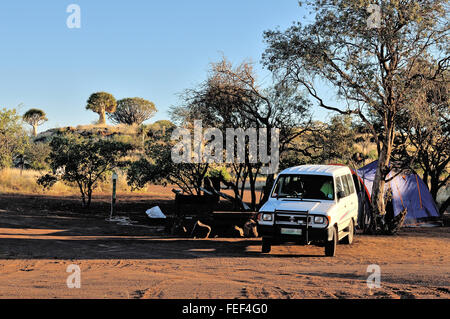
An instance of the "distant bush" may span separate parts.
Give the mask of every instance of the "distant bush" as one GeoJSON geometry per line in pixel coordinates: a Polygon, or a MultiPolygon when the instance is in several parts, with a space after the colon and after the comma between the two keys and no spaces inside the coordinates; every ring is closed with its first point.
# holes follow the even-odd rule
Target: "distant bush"
{"type": "Polygon", "coordinates": [[[213,168],[209,169],[205,176],[206,177],[212,178],[216,178],[222,180],[227,181],[227,182],[232,180],[232,178],[230,174],[225,167],[220,167],[216,168],[213,168]]]}
{"type": "Polygon", "coordinates": [[[0,169],[6,168],[12,166],[14,157],[23,153],[28,143],[29,139],[22,125],[21,115],[20,117],[13,108],[13,110],[2,109],[0,112],[0,169]]]}
{"type": "Polygon", "coordinates": [[[45,170],[49,168],[47,161],[51,150],[49,144],[45,143],[31,143],[27,145],[22,158],[23,162],[25,168],[29,169],[38,170],[45,170]]]}

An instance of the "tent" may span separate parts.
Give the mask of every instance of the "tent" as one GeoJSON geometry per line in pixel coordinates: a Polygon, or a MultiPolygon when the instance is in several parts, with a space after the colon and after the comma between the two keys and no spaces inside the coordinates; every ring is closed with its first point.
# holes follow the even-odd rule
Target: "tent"
{"type": "MultiPolygon", "coordinates": [[[[404,225],[411,226],[437,220],[440,216],[437,207],[426,185],[416,173],[404,173],[396,176],[386,184],[385,191],[390,187],[392,191],[392,201],[395,217],[406,207],[407,213],[404,225]]],[[[365,188],[369,202],[372,191],[373,183],[378,163],[378,161],[375,161],[356,171],[365,188]]],[[[395,175],[392,171],[388,177],[395,175]]],[[[367,209],[367,205],[363,206],[367,209]]]]}

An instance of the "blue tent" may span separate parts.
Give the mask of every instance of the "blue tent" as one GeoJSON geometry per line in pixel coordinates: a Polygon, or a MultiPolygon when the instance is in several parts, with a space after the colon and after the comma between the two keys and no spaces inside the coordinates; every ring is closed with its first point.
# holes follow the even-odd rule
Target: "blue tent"
{"type": "MultiPolygon", "coordinates": [[[[392,189],[394,213],[396,217],[405,207],[407,209],[407,213],[405,221],[405,225],[416,225],[425,222],[435,220],[440,217],[437,207],[426,185],[416,173],[405,174],[396,175],[390,182],[386,183],[385,190],[387,190],[389,186],[392,189]]],[[[357,173],[363,182],[369,194],[371,194],[378,161],[376,161],[358,170],[357,173]]],[[[391,173],[393,177],[396,174],[391,173]]]]}

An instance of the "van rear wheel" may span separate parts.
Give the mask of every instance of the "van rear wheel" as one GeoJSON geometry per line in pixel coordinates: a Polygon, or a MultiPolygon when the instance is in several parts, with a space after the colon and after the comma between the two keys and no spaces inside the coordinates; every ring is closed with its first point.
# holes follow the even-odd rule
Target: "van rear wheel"
{"type": "Polygon", "coordinates": [[[263,237],[262,240],[262,253],[270,253],[271,249],[271,243],[269,239],[263,237]]]}
{"type": "Polygon", "coordinates": [[[335,255],[338,240],[337,236],[338,236],[337,232],[336,227],[333,227],[333,232],[332,239],[331,241],[327,241],[325,245],[325,255],[329,257],[334,257],[335,255]]]}

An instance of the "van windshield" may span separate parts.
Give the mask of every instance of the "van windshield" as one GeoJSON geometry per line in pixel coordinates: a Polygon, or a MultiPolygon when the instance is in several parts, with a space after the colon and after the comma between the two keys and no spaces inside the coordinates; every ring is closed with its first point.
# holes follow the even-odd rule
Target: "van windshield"
{"type": "Polygon", "coordinates": [[[315,175],[281,175],[278,179],[271,197],[282,198],[298,198],[305,199],[328,200],[334,200],[335,197],[334,190],[333,176],[315,175]]]}

